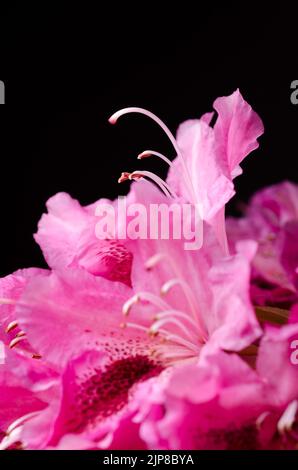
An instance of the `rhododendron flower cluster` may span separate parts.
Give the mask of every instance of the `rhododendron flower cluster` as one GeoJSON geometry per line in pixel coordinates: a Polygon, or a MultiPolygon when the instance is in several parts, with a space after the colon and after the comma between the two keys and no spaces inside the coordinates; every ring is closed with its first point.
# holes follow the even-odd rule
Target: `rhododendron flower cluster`
{"type": "MultiPolygon", "coordinates": [[[[116,202],[102,199],[84,208],[67,193],[56,194],[47,203],[47,211],[40,220],[35,238],[48,264],[48,269],[22,269],[0,280],[0,338],[5,359],[0,363],[0,449],[298,449],[298,247],[298,186],[287,182],[262,190],[254,196],[242,218],[225,220],[225,206],[235,193],[234,178],[242,173],[240,162],[257,147],[264,127],[260,118],[237,90],[229,96],[218,98],[213,105],[216,112],[182,123],[175,138],[163,122],[152,113],[141,108],[127,108],[116,113],[109,119],[113,125],[120,116],[135,111],[151,118],[164,130],[174,146],[176,156],[173,161],[157,151],[146,150],[139,155],[140,160],[150,157],[160,158],[170,167],[166,181],[148,170],[124,171],[118,181],[132,180],[126,204],[139,203],[149,209],[150,204],[191,204],[199,214],[201,242],[197,250],[186,250],[182,239],[156,237],[145,239],[117,236],[100,239],[96,236],[97,206],[108,203],[116,208],[116,202]]],[[[125,215],[117,213],[121,226],[127,222],[125,215]]]]}

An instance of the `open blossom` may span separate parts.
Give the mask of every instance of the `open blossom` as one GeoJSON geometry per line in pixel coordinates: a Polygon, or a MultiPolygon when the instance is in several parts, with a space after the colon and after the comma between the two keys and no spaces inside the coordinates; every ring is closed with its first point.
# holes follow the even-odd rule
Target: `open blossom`
{"type": "Polygon", "coordinates": [[[161,387],[157,388],[154,383],[143,384],[143,388],[147,388],[148,400],[143,402],[140,395],[138,417],[141,424],[140,433],[150,448],[169,449],[297,449],[298,435],[298,368],[290,360],[292,339],[297,337],[298,323],[278,328],[271,327],[266,330],[260,346],[255,371],[238,356],[221,352],[207,356],[200,365],[190,364],[173,370],[166,383],[161,387]]]}
{"type": "MultiPolygon", "coordinates": [[[[233,178],[241,173],[240,162],[259,145],[257,139],[263,132],[262,121],[237,91],[230,96],[219,98],[213,103],[218,116],[214,127],[210,126],[212,114],[183,123],[178,130],[176,141],[166,126],[155,115],[140,108],[129,108],[114,114],[109,121],[113,123],[124,113],[140,112],[154,119],[165,130],[178,154],[173,162],[158,152],[150,150],[140,153],[139,159],[155,155],[171,166],[166,182],[150,171],[123,172],[119,181],[134,180],[127,199],[128,205],[138,203],[147,210],[152,202],[168,207],[173,201],[179,205],[187,201],[197,208],[201,221],[202,246],[196,250],[185,250],[183,239],[155,237],[146,239],[112,236],[100,240],[96,235],[97,207],[107,203],[116,209],[116,203],[103,199],[85,208],[65,193],[59,193],[47,202],[48,213],[42,216],[35,239],[43,251],[50,270],[28,269],[19,271],[0,280],[0,339],[4,344],[6,356],[4,364],[0,365],[0,395],[3,405],[0,414],[0,449],[202,449],[293,448],[297,447],[298,370],[292,358],[292,344],[298,337],[297,306],[293,307],[289,320],[279,310],[266,317],[266,307],[262,311],[262,326],[257,318],[250,298],[250,279],[273,274],[270,265],[265,265],[260,254],[259,230],[274,230],[282,239],[282,250],[274,253],[274,262],[281,269],[288,284],[281,287],[296,292],[295,206],[296,197],[290,187],[274,202],[275,194],[266,196],[270,210],[263,215],[257,197],[249,216],[254,222],[249,233],[228,227],[231,234],[231,255],[228,250],[224,216],[225,205],[234,193],[233,178]],[[267,319],[275,318],[282,315],[282,327],[264,325],[267,319]],[[277,217],[270,216],[271,209],[277,217]]],[[[126,226],[127,215],[116,213],[120,226],[126,226]]],[[[145,219],[149,231],[154,221],[145,219]]]]}
{"type": "MultiPolygon", "coordinates": [[[[141,394],[139,388],[148,381],[161,386],[170,370],[184,363],[198,363],[207,352],[222,349],[241,351],[257,338],[261,331],[249,300],[248,286],[250,271],[249,264],[255,249],[251,243],[240,244],[238,254],[226,259],[220,258],[216,241],[211,238],[209,247],[207,234],[205,246],[201,251],[184,251],[182,240],[132,241],[128,247],[133,254],[132,289],[124,284],[93,275],[82,268],[67,268],[54,271],[46,276],[42,273],[32,277],[13,306],[13,315],[22,331],[26,332],[26,340],[32,349],[40,354],[41,360],[55,374],[54,399],[48,402],[48,407],[24,422],[17,436],[26,448],[59,448],[146,447],[146,442],[139,436],[139,424],[134,422],[135,406],[134,396],[141,394]],[[161,253],[160,263],[154,265],[157,259],[161,253]]],[[[135,190],[140,200],[151,192],[153,197],[160,197],[158,191],[148,184],[138,183],[135,190]]],[[[17,350],[22,352],[22,341],[17,350]]]]}
{"type": "Polygon", "coordinates": [[[239,240],[248,239],[258,241],[258,250],[253,262],[252,281],[252,299],[258,305],[274,305],[287,306],[297,302],[298,276],[298,252],[297,248],[298,230],[298,186],[289,182],[284,182],[264,189],[255,194],[248,206],[244,217],[237,219],[228,218],[227,223],[228,234],[231,247],[239,240]]]}

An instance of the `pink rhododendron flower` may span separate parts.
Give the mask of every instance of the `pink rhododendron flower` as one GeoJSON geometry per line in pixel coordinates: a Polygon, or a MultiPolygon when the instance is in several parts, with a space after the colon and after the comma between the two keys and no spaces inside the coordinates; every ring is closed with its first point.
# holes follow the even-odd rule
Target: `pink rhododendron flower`
{"type": "Polygon", "coordinates": [[[252,297],[254,302],[259,305],[290,305],[297,301],[298,273],[297,274],[298,262],[297,240],[298,234],[298,186],[287,181],[259,191],[252,199],[246,211],[245,217],[238,219],[228,219],[227,223],[229,240],[232,246],[237,240],[252,239],[258,241],[258,251],[253,263],[252,290],[252,297]]]}
{"type": "Polygon", "coordinates": [[[181,125],[175,139],[167,127],[153,114],[140,108],[128,108],[114,114],[109,121],[113,123],[127,112],[139,112],[152,118],[164,129],[178,154],[173,162],[159,152],[148,150],[139,155],[140,160],[151,155],[163,159],[171,168],[166,182],[150,171],[123,172],[119,181],[134,180],[127,198],[128,207],[139,203],[144,210],[135,224],[155,233],[158,221],[147,218],[150,205],[156,204],[168,210],[173,202],[180,207],[187,202],[197,211],[180,220],[178,225],[197,223],[195,215],[199,214],[201,222],[197,227],[201,236],[199,249],[185,249],[184,239],[173,235],[174,218],[168,220],[169,237],[154,236],[144,239],[130,235],[127,226],[132,219],[128,213],[119,212],[116,202],[102,199],[84,208],[66,193],[59,193],[47,202],[47,213],[42,216],[35,237],[51,270],[28,269],[19,271],[0,280],[0,338],[5,348],[5,363],[0,365],[0,449],[233,449],[296,448],[298,441],[298,355],[294,347],[298,339],[297,306],[297,193],[294,185],[286,184],[257,193],[244,219],[228,221],[231,255],[227,246],[224,215],[225,205],[234,193],[233,179],[241,173],[240,162],[258,146],[257,138],[264,132],[262,122],[237,90],[230,96],[217,99],[213,105],[218,114],[214,127],[210,126],[213,115],[209,113],[181,125]],[[106,204],[115,210],[118,228],[103,239],[97,236],[98,210],[106,204]],[[266,304],[279,305],[277,289],[296,300],[290,312],[261,305],[266,304]],[[258,298],[252,289],[264,289],[261,281],[270,284],[271,301],[256,302],[258,319],[251,300],[258,298]],[[267,258],[261,242],[264,238],[271,251],[267,258]],[[125,236],[119,236],[118,227],[126,229],[125,236]]]}
{"type": "MultiPolygon", "coordinates": [[[[48,275],[33,276],[15,307],[14,314],[29,343],[42,357],[41,361],[46,363],[58,376],[54,400],[49,401],[48,407],[23,425],[21,435],[23,444],[30,448],[44,448],[65,446],[91,448],[112,446],[118,440],[122,425],[131,430],[131,440],[126,444],[133,447],[145,445],[137,432],[139,427],[129,419],[134,413],[134,396],[140,383],[150,380],[156,380],[156,386],[163,381],[163,374],[170,368],[190,360],[197,362],[202,356],[204,349],[213,351],[222,348],[237,350],[243,349],[259,336],[260,330],[248,299],[249,261],[254,253],[254,249],[248,243],[240,249],[238,254],[226,260],[220,260],[211,265],[212,252],[208,255],[208,248],[197,252],[185,252],[195,254],[195,258],[183,256],[182,241],[166,241],[164,247],[171,250],[163,254],[170,258],[172,249],[177,263],[180,244],[181,258],[177,266],[181,273],[180,283],[182,294],[174,306],[151,290],[134,291],[121,283],[94,276],[81,268],[63,269],[48,275]],[[188,269],[193,269],[193,284],[188,285],[185,276],[188,269]],[[45,436],[39,431],[39,425],[53,430],[45,436]],[[227,280],[225,290],[221,292],[222,276],[227,280]],[[123,330],[124,314],[130,314],[123,330]],[[196,278],[195,262],[201,274],[196,278]],[[235,291],[231,295],[229,282],[235,291]]],[[[134,286],[143,289],[155,270],[148,273],[144,267],[143,254],[137,251],[145,247],[145,256],[150,255],[153,247],[147,248],[147,241],[140,241],[140,245],[133,253],[136,264],[132,277],[134,286]]],[[[162,270],[155,274],[155,284],[171,287],[173,279],[168,284],[164,282],[167,271],[162,270]]],[[[157,248],[162,248],[157,240],[157,248]]]]}

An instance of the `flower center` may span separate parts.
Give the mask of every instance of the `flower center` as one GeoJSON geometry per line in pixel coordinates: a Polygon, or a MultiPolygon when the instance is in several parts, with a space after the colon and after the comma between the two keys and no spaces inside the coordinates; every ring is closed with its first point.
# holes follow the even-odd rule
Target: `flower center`
{"type": "Polygon", "coordinates": [[[186,281],[180,278],[174,262],[172,258],[164,254],[160,253],[155,255],[147,261],[145,266],[149,270],[153,269],[161,260],[166,260],[172,267],[177,276],[169,280],[161,286],[160,292],[159,296],[146,291],[140,291],[123,304],[123,316],[128,317],[130,312],[134,305],[143,302],[149,303],[157,310],[149,327],[146,327],[135,322],[125,322],[121,326],[138,329],[144,331],[150,335],[160,337],[160,341],[156,347],[155,354],[167,365],[190,359],[199,355],[202,345],[206,342],[208,335],[206,328],[198,312],[196,299],[190,286],[186,281]],[[175,287],[180,288],[187,302],[188,310],[184,311],[174,308],[165,300],[165,296],[175,287]]]}

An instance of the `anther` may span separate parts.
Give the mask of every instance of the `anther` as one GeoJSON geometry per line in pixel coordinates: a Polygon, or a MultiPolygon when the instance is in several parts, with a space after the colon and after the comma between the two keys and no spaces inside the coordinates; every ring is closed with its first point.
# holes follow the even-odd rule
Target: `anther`
{"type": "Polygon", "coordinates": [[[5,330],[6,333],[10,333],[13,330],[18,326],[18,322],[17,321],[13,321],[9,323],[5,330]]]}
{"type": "Polygon", "coordinates": [[[277,425],[278,433],[283,434],[286,432],[290,431],[295,421],[296,414],[298,409],[298,401],[296,400],[295,400],[289,404],[281,417],[278,422],[277,425]]]}
{"type": "Polygon", "coordinates": [[[9,344],[9,348],[12,349],[16,346],[23,340],[26,338],[23,336],[20,337],[17,337],[12,340],[9,344]]]}
{"type": "Polygon", "coordinates": [[[153,338],[158,336],[159,334],[159,332],[154,329],[150,328],[148,331],[148,335],[151,337],[153,337],[153,338]]]}
{"type": "Polygon", "coordinates": [[[164,180],[157,175],[152,172],[143,170],[141,171],[136,171],[132,172],[129,176],[129,180],[139,180],[145,177],[154,182],[161,190],[167,197],[173,197],[171,196],[177,197],[173,190],[170,187],[164,180]]]}
{"type": "Polygon", "coordinates": [[[16,338],[20,338],[25,336],[27,334],[23,331],[21,331],[16,334],[16,338]]]}
{"type": "Polygon", "coordinates": [[[164,257],[165,255],[161,253],[157,253],[148,259],[145,263],[145,268],[146,270],[150,270],[156,266],[164,257]]]}
{"type": "Polygon", "coordinates": [[[122,172],[121,175],[118,180],[118,183],[121,183],[128,180],[130,175],[130,173],[126,172],[122,172]]]}
{"type": "Polygon", "coordinates": [[[37,353],[33,353],[32,356],[33,359],[40,359],[43,357],[41,355],[37,353]]]}
{"type": "Polygon", "coordinates": [[[154,151],[150,150],[146,150],[139,154],[137,158],[140,160],[153,156],[156,156],[167,163],[170,167],[172,166],[172,162],[165,156],[159,152],[154,151]]]}
{"type": "Polygon", "coordinates": [[[124,316],[128,316],[131,309],[133,305],[134,305],[140,301],[139,296],[136,294],[125,302],[122,308],[122,312],[124,316]]]}

